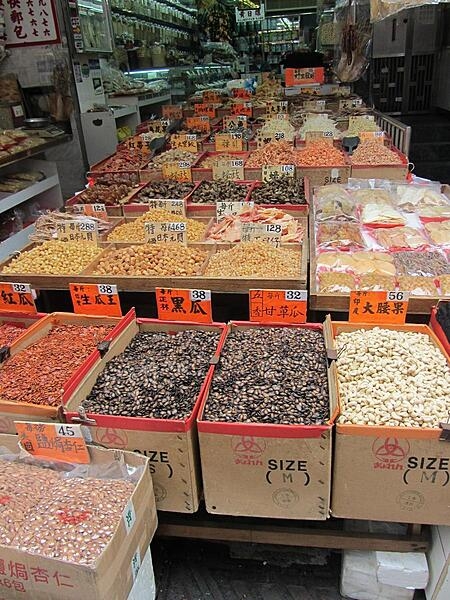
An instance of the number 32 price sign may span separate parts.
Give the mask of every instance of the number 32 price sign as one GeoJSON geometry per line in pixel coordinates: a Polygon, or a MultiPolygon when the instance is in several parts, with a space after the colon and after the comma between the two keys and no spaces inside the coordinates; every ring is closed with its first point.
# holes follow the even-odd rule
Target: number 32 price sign
{"type": "Polygon", "coordinates": [[[307,294],[306,290],[250,290],[249,295],[249,305],[250,321],[262,323],[272,323],[301,324],[306,322],[307,314],[307,294]]]}

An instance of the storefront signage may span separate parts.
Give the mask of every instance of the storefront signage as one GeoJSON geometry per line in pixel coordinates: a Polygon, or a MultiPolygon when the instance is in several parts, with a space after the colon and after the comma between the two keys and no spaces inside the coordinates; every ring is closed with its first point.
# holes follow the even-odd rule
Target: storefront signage
{"type": "MultiPolygon", "coordinates": [[[[7,0],[2,3],[2,12],[4,12],[4,19],[6,39],[6,45],[9,47],[15,47],[27,45],[43,45],[61,43],[55,8],[53,0],[7,0]]],[[[72,28],[77,24],[72,23],[72,28]]]]}

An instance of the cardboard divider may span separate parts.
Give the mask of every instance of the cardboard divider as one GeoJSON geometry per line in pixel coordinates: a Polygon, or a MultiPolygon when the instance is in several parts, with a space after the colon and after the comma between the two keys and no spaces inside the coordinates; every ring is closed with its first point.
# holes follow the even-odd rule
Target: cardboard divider
{"type": "MultiPolygon", "coordinates": [[[[130,528],[126,528],[124,517],[113,524],[114,531],[109,543],[92,566],[83,565],[46,557],[0,544],[0,560],[13,564],[20,564],[25,575],[14,586],[9,578],[5,578],[2,585],[8,588],[7,595],[8,599],[33,598],[33,600],[79,600],[83,598],[91,600],[122,600],[127,597],[132,588],[136,574],[132,567],[133,558],[137,552],[142,559],[155,533],[157,525],[157,515],[148,458],[133,453],[88,446],[91,462],[99,468],[104,464],[106,469],[113,462],[121,462],[130,469],[141,469],[141,474],[130,497],[129,504],[133,510],[134,519],[130,528]],[[35,574],[39,572],[41,576],[35,574]]],[[[18,436],[0,434],[0,445],[9,449],[14,453],[18,453],[18,436]]]]}
{"type": "MultiPolygon", "coordinates": [[[[345,518],[428,524],[450,525],[449,489],[450,485],[450,444],[440,439],[441,430],[436,428],[376,426],[344,424],[337,422],[334,459],[331,511],[333,516],[345,518]]],[[[383,325],[382,329],[416,332],[426,335],[450,362],[440,341],[427,325],[406,324],[402,325],[383,325]]],[[[332,339],[342,332],[374,329],[376,324],[356,324],[345,322],[332,322],[328,315],[326,325],[332,339]]],[[[339,400],[339,382],[337,390],[339,400]]]]}
{"type": "MultiPolygon", "coordinates": [[[[336,375],[334,364],[328,367],[328,383],[330,402],[330,418],[326,424],[314,426],[265,424],[259,423],[233,423],[204,420],[204,413],[214,372],[210,375],[197,420],[206,507],[208,512],[216,514],[242,515],[259,517],[324,520],[328,518],[331,484],[332,427],[337,414],[336,375]]],[[[221,352],[226,345],[228,336],[233,330],[270,328],[309,329],[322,332],[322,324],[289,325],[265,324],[233,321],[228,325],[227,334],[223,338],[221,352]]]]}
{"type": "Polygon", "coordinates": [[[201,483],[196,424],[196,419],[208,380],[219,357],[220,349],[225,332],[225,324],[215,323],[206,326],[192,323],[161,321],[154,319],[140,319],[130,322],[114,340],[105,356],[96,360],[91,366],[88,372],[77,378],[66,392],[64,397],[66,421],[81,423],[89,428],[93,439],[98,443],[108,447],[132,450],[145,455],[150,458],[158,509],[178,512],[197,512],[201,490],[201,483]],[[215,352],[211,356],[211,363],[205,372],[204,380],[201,385],[190,415],[185,419],[162,419],[108,415],[79,411],[79,407],[91,391],[98,377],[110,360],[121,354],[138,333],[144,331],[165,332],[169,334],[189,330],[216,331],[220,335],[215,352]]]}

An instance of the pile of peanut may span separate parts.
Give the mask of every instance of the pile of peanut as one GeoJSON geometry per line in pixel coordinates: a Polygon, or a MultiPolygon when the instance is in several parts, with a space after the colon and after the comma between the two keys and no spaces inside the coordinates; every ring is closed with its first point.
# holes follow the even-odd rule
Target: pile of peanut
{"type": "Polygon", "coordinates": [[[108,241],[119,242],[146,242],[145,222],[183,222],[187,224],[187,237],[188,241],[199,241],[203,239],[206,231],[206,224],[196,220],[183,217],[162,209],[151,209],[136,219],[115,227],[108,236],[108,241]]]}

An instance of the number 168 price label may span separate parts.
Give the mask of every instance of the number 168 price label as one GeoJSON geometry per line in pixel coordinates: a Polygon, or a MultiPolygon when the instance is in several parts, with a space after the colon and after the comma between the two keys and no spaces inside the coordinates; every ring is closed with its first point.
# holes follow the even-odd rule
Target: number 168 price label
{"type": "Polygon", "coordinates": [[[75,313],[80,314],[100,316],[114,316],[118,317],[122,316],[120,301],[116,285],[106,284],[86,284],[70,283],[69,287],[75,313]]]}
{"type": "Polygon", "coordinates": [[[306,322],[307,314],[307,290],[270,290],[250,290],[249,295],[249,305],[250,321],[262,323],[272,323],[301,324],[306,322]]]}

